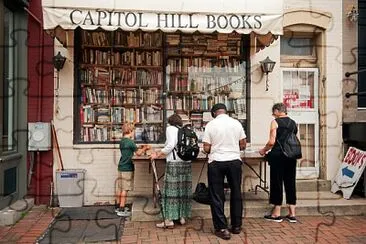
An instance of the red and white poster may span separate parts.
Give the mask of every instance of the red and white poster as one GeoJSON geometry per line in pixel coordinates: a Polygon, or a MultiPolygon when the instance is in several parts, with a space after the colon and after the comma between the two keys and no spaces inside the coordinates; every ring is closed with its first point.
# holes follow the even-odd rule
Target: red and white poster
{"type": "Polygon", "coordinates": [[[366,152],[353,147],[350,147],[347,152],[346,156],[345,156],[341,165],[335,177],[332,182],[331,192],[335,193],[340,190],[341,190],[345,199],[349,199],[351,197],[352,193],[358,182],[365,169],[366,163],[366,152]]]}
{"type": "Polygon", "coordinates": [[[313,108],[312,100],[310,96],[307,91],[303,91],[300,89],[292,89],[288,90],[284,90],[283,93],[283,102],[286,106],[288,108],[295,108],[308,109],[313,108]]]}

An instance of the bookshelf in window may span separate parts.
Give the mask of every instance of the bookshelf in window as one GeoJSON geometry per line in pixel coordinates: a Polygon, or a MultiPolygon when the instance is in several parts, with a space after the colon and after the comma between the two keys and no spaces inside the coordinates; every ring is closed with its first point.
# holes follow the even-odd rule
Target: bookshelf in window
{"type": "Polygon", "coordinates": [[[201,139],[204,128],[208,121],[212,119],[209,111],[215,103],[224,103],[227,107],[229,114],[241,120],[246,120],[246,71],[245,62],[242,58],[243,52],[242,36],[236,33],[224,34],[220,33],[210,34],[196,34],[174,33],[170,34],[166,34],[165,43],[166,57],[166,83],[167,94],[166,102],[167,116],[175,112],[179,113],[183,119],[184,123],[191,123],[201,139]]]}
{"type": "Polygon", "coordinates": [[[140,31],[133,32],[117,31],[112,32],[102,31],[90,31],[80,30],[80,51],[76,58],[79,62],[77,73],[80,96],[78,100],[79,122],[78,128],[80,128],[78,142],[89,143],[112,142],[118,140],[122,137],[122,127],[124,123],[133,123],[135,127],[135,141],[147,143],[159,143],[163,137],[163,103],[162,99],[163,85],[163,63],[162,32],[152,32],[148,33],[140,31]]]}

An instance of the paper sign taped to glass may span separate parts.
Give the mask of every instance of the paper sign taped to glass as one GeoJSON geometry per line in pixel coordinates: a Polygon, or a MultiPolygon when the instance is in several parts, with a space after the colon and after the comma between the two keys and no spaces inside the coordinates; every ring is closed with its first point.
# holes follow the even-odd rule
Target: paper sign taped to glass
{"type": "Polygon", "coordinates": [[[332,182],[331,192],[335,193],[340,190],[341,190],[345,199],[349,199],[360,178],[364,171],[366,164],[366,152],[353,147],[350,147],[347,152],[346,156],[345,156],[341,165],[335,177],[332,182]]]}

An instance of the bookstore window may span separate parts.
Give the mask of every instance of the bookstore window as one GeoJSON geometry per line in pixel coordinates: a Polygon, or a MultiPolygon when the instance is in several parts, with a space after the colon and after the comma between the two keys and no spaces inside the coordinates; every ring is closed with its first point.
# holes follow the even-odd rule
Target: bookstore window
{"type": "Polygon", "coordinates": [[[212,118],[209,112],[214,103],[224,103],[228,110],[229,115],[239,120],[246,130],[247,109],[247,105],[246,63],[243,58],[244,53],[242,35],[234,33],[228,34],[212,34],[208,35],[192,34],[166,34],[167,59],[166,68],[166,81],[167,93],[166,110],[167,116],[176,112],[183,118],[184,123],[191,123],[201,141],[205,126],[212,118]]]}
{"type": "Polygon", "coordinates": [[[79,118],[78,128],[79,134],[75,141],[89,143],[112,142],[118,140],[122,137],[122,123],[132,123],[135,127],[137,141],[151,143],[162,141],[163,129],[163,102],[162,98],[163,84],[162,32],[145,33],[140,31],[134,32],[114,31],[116,32],[77,30],[75,43],[81,43],[75,58],[79,66],[75,72],[78,83],[77,90],[79,118]]]}
{"type": "Polygon", "coordinates": [[[205,123],[212,119],[209,111],[214,103],[220,102],[226,104],[229,114],[246,124],[247,100],[246,69],[244,60],[242,35],[236,34],[184,34],[180,33],[164,34],[160,32],[92,31],[76,30],[75,43],[80,43],[75,52],[75,59],[80,67],[75,67],[77,102],[78,119],[75,143],[89,143],[112,142],[118,141],[122,136],[122,124],[132,122],[135,126],[135,141],[139,143],[164,143],[166,122],[168,117],[175,112],[181,115],[185,123],[191,123],[201,138],[205,123]]]}

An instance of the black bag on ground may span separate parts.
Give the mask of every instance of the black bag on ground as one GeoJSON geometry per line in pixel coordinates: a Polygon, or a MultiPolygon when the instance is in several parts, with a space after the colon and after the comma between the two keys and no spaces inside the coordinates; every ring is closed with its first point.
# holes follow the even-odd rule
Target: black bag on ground
{"type": "Polygon", "coordinates": [[[211,200],[209,194],[209,190],[205,183],[201,182],[198,182],[195,191],[193,194],[193,199],[197,202],[203,204],[211,205],[211,200]]]}
{"type": "Polygon", "coordinates": [[[209,192],[209,188],[207,187],[205,183],[201,182],[200,181],[201,176],[204,168],[207,162],[205,161],[202,166],[199,177],[198,176],[197,184],[195,190],[195,191],[193,194],[193,200],[194,200],[199,203],[204,204],[210,205],[211,204],[211,200],[209,192]]]}
{"type": "Polygon", "coordinates": [[[186,125],[182,127],[178,127],[178,140],[176,148],[177,154],[182,160],[186,161],[190,161],[196,159],[199,153],[198,137],[197,136],[190,125],[186,125]]]}

